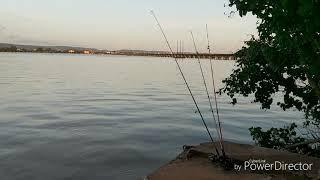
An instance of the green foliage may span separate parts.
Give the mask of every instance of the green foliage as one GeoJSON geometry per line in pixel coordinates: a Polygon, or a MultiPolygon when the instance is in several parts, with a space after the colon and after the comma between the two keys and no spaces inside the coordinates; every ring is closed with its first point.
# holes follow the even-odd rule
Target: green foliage
{"type": "Polygon", "coordinates": [[[40,47],[36,49],[36,52],[44,52],[44,49],[40,47]]]}
{"type": "MultiPolygon", "coordinates": [[[[282,59],[268,58],[269,62],[274,65],[279,65],[279,63],[289,63],[286,61],[291,61],[290,63],[298,65],[312,65],[308,70],[309,74],[308,78],[312,78],[316,82],[318,82],[318,89],[319,87],[320,60],[319,56],[320,50],[320,0],[266,0],[262,1],[258,0],[230,0],[230,6],[235,6],[239,10],[239,14],[243,16],[250,12],[259,19],[258,27],[259,37],[260,41],[266,43],[271,47],[273,47],[281,53],[290,54],[296,58],[288,59],[290,58],[282,59]],[[317,79],[314,75],[318,75],[317,79]]],[[[272,51],[270,52],[274,53],[276,52],[272,51]]],[[[284,68],[280,66],[279,68],[284,68]]]]}
{"type": "Polygon", "coordinates": [[[306,139],[298,136],[296,131],[297,125],[293,123],[289,126],[285,126],[284,128],[272,128],[266,131],[263,131],[261,127],[251,127],[249,130],[253,139],[259,146],[276,149],[287,149],[292,152],[311,155],[311,156],[315,156],[320,157],[320,150],[318,147],[314,148],[306,143],[307,144],[303,144],[303,142],[306,142],[306,139]],[[287,148],[288,146],[293,145],[299,144],[300,143],[303,145],[295,146],[292,148],[287,148]]]}
{"type": "MultiPolygon", "coordinates": [[[[319,132],[320,122],[320,0],[230,0],[230,6],[235,6],[241,16],[251,13],[258,18],[257,28],[259,37],[257,38],[252,37],[241,50],[236,53],[237,61],[237,67],[229,77],[223,81],[226,86],[219,91],[226,93],[232,98],[232,104],[237,104],[237,99],[235,95],[239,94],[245,96],[254,95],[253,101],[261,104],[261,109],[269,109],[272,104],[276,104],[284,110],[292,108],[304,112],[306,118],[305,127],[311,125],[317,127],[319,132]],[[275,102],[274,96],[278,93],[284,97],[275,102]]],[[[291,143],[293,135],[289,134],[285,137],[287,130],[291,133],[293,129],[271,129],[264,134],[260,129],[254,128],[250,130],[254,138],[261,138],[266,141],[270,140],[275,147],[282,146],[281,143],[291,143]],[[283,141],[279,139],[288,138],[283,141]],[[273,139],[278,136],[279,138],[273,139]]],[[[260,142],[268,147],[272,145],[260,142]]],[[[293,139],[298,141],[302,139],[293,139]]]]}
{"type": "Polygon", "coordinates": [[[303,142],[306,140],[304,138],[298,137],[296,132],[295,129],[297,127],[294,123],[289,126],[287,126],[283,128],[272,128],[266,131],[262,131],[262,127],[251,127],[249,130],[252,136],[254,141],[259,145],[269,148],[280,149],[284,148],[285,146],[303,142]]]}
{"type": "Polygon", "coordinates": [[[250,12],[258,17],[260,23],[258,25],[259,39],[252,37],[241,50],[236,53],[237,59],[237,69],[234,70],[230,77],[224,80],[225,86],[220,92],[225,92],[233,99],[233,103],[237,102],[234,94],[240,94],[244,96],[254,94],[254,102],[260,102],[263,109],[269,109],[271,104],[274,103],[273,95],[277,92],[283,92],[283,100],[276,103],[284,110],[291,108],[295,108],[301,111],[305,112],[306,118],[309,119],[306,123],[314,123],[319,125],[320,113],[320,50],[319,46],[320,42],[320,1],[316,0],[305,1],[299,0],[269,0],[265,1],[255,0],[230,0],[230,6],[236,6],[241,16],[245,15],[250,12]]]}
{"type": "MultiPolygon", "coordinates": [[[[317,93],[317,87],[313,87],[309,82],[308,75],[310,72],[310,66],[294,64],[290,59],[294,59],[296,55],[277,50],[260,40],[253,39],[247,42],[248,47],[244,47],[235,54],[239,58],[237,61],[237,67],[229,77],[223,81],[226,85],[221,91],[225,92],[232,98],[234,105],[237,101],[234,94],[240,94],[246,97],[254,93],[254,102],[258,102],[261,103],[263,109],[269,109],[274,101],[274,94],[278,92],[283,93],[283,99],[276,103],[284,110],[285,110],[293,107],[305,113],[307,119],[311,118],[313,124],[319,124],[320,110],[320,97],[317,93]],[[279,61],[278,65],[269,61],[278,61],[279,61]],[[278,60],[283,60],[287,62],[280,61],[278,60]]],[[[313,75],[314,79],[320,76],[313,75]]]]}

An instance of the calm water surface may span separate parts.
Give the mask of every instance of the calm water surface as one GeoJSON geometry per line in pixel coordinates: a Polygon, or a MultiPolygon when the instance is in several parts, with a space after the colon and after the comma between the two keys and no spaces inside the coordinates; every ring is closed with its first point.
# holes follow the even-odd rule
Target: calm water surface
{"type": "MultiPolygon", "coordinates": [[[[111,56],[91,56],[48,54],[22,54],[0,53],[0,178],[6,180],[36,180],[85,179],[96,180],[108,179],[115,180],[138,179],[151,172],[177,155],[184,144],[197,144],[208,140],[205,131],[173,61],[169,59],[139,57],[111,56]]],[[[300,114],[293,112],[283,112],[275,107],[269,111],[260,110],[258,105],[252,104],[246,99],[241,99],[239,105],[234,107],[229,104],[230,99],[225,96],[218,96],[225,138],[233,142],[252,143],[247,129],[252,126],[260,126],[264,127],[279,126],[303,118],[300,114]]],[[[198,66],[195,60],[180,62],[183,68],[210,127],[214,127],[210,114],[198,66]]],[[[217,76],[218,86],[222,87],[221,80],[230,73],[234,65],[233,61],[214,61],[215,69],[217,76]]],[[[204,60],[205,68],[208,77],[209,68],[208,61],[204,60]]]]}

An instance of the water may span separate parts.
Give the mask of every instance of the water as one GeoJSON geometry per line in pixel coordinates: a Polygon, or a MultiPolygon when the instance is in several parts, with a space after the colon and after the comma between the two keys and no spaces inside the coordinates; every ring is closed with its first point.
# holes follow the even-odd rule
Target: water
{"type": "MultiPolygon", "coordinates": [[[[115,180],[138,179],[146,175],[176,156],[184,144],[195,144],[208,141],[206,133],[173,61],[169,59],[142,57],[110,56],[94,56],[47,54],[27,54],[1,53],[0,59],[0,178],[7,180],[30,180],[88,179],[95,180],[110,179],[115,180]]],[[[235,106],[230,105],[230,99],[225,96],[218,96],[225,138],[231,141],[245,143],[252,143],[248,128],[252,126],[260,126],[265,127],[278,126],[301,119],[303,115],[291,111],[283,112],[277,108],[273,108],[269,111],[260,110],[258,105],[250,103],[249,99],[240,99],[239,105],[235,106]]],[[[211,118],[198,66],[195,60],[181,62],[182,67],[185,72],[202,110],[207,119],[211,118]]],[[[234,65],[234,61],[214,61],[218,85],[222,87],[221,80],[229,75],[234,65]]],[[[210,78],[208,61],[204,60],[206,76],[210,78]]],[[[213,127],[213,120],[208,120],[209,127],[213,127]]]]}

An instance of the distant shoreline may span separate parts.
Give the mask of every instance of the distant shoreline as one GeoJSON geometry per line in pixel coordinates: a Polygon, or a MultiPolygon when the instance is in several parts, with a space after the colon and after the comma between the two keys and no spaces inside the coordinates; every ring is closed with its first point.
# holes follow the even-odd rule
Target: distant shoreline
{"type": "Polygon", "coordinates": [[[157,57],[168,58],[187,59],[198,59],[196,58],[205,59],[224,60],[236,60],[236,59],[233,54],[191,54],[193,53],[185,54],[159,54],[137,53],[89,53],[73,52],[75,53],[63,52],[57,52],[47,51],[49,52],[43,51],[42,52],[36,51],[1,51],[1,49],[0,48],[0,53],[17,53],[36,54],[59,54],[78,55],[100,55],[119,56],[128,56],[147,57],[157,57]]]}
{"type": "Polygon", "coordinates": [[[74,54],[97,55],[113,55],[136,56],[140,56],[161,57],[165,57],[181,59],[190,58],[210,59],[225,60],[236,60],[235,54],[221,53],[213,54],[205,53],[201,53],[181,52],[183,51],[178,52],[174,52],[174,54],[164,51],[156,51],[134,50],[117,50],[113,51],[107,50],[101,50],[93,48],[74,47],[70,46],[46,46],[26,45],[10,44],[4,43],[0,43],[0,52],[9,52],[16,53],[14,52],[23,53],[51,53],[70,54],[74,54]]]}

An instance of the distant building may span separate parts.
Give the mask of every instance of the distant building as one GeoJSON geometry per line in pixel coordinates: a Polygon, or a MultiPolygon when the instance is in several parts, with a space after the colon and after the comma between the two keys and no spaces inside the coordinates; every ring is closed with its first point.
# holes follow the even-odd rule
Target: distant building
{"type": "Polygon", "coordinates": [[[83,53],[86,54],[91,54],[92,52],[88,50],[84,50],[83,53]]]}
{"type": "Polygon", "coordinates": [[[75,53],[75,50],[68,50],[68,53],[75,53]]]}

